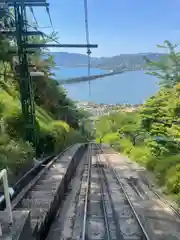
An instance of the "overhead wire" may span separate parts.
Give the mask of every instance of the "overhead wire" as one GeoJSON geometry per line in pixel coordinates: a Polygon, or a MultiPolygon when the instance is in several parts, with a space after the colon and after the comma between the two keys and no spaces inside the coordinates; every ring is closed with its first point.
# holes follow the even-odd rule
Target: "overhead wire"
{"type": "MultiPolygon", "coordinates": [[[[88,17],[88,5],[87,0],[84,0],[84,9],[85,19],[85,23],[86,39],[87,44],[88,46],[90,42],[89,37],[89,32],[88,17]]],[[[91,71],[90,72],[91,68],[91,61],[90,59],[91,51],[89,47],[87,49],[88,65],[88,72],[89,82],[88,80],[89,86],[89,98],[91,98],[91,83],[90,79],[91,71]]]]}
{"type": "Polygon", "coordinates": [[[54,32],[54,30],[53,24],[52,20],[49,8],[50,7],[46,6],[46,10],[50,21],[51,26],[54,32]]]}
{"type": "Polygon", "coordinates": [[[33,16],[36,26],[39,26],[38,23],[37,19],[34,12],[33,7],[29,7],[30,10],[33,16]]]}
{"type": "MultiPolygon", "coordinates": [[[[84,5],[85,19],[86,35],[86,40],[88,46],[90,43],[89,39],[89,35],[88,18],[88,9],[87,0],[84,0],[84,5]]],[[[41,27],[37,26],[39,27],[33,25],[26,22],[27,26],[39,32],[42,36],[46,37],[53,42],[57,43],[58,44],[62,44],[55,38],[51,37],[47,34],[39,30],[43,27],[41,27]]],[[[91,51],[89,47],[87,47],[88,63],[88,76],[92,75],[91,74],[90,67],[91,66],[90,57],[91,51]]],[[[8,13],[9,17],[14,21],[15,21],[15,19],[12,13],[8,13]]],[[[52,29],[53,28],[53,24],[52,23],[51,25],[52,29]]],[[[52,22],[52,21],[51,19],[51,24],[52,22]]],[[[49,14],[50,16],[50,11],[49,14]]]]}
{"type": "Polygon", "coordinates": [[[37,18],[36,17],[32,6],[29,7],[29,8],[32,14],[37,27],[42,28],[52,28],[53,32],[54,30],[53,24],[52,20],[49,8],[50,7],[46,6],[46,12],[47,12],[50,23],[50,25],[45,27],[43,26],[44,27],[40,27],[38,24],[37,18]]]}
{"type": "MultiPolygon", "coordinates": [[[[38,25],[38,27],[33,25],[26,22],[26,25],[31,28],[39,32],[42,37],[46,37],[50,39],[52,41],[58,44],[60,44],[60,42],[55,39],[56,38],[51,37],[47,34],[46,34],[38,29],[43,27],[39,27],[38,25]]],[[[12,13],[8,13],[8,15],[11,19],[11,20],[15,21],[15,19],[12,13]]]]}

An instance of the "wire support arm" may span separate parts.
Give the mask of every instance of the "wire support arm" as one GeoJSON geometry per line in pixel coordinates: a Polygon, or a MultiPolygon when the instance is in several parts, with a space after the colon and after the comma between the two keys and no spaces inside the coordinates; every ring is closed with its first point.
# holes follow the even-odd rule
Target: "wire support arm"
{"type": "Polygon", "coordinates": [[[99,46],[96,44],[25,44],[24,47],[27,48],[48,48],[52,47],[67,48],[96,48],[99,46]]]}

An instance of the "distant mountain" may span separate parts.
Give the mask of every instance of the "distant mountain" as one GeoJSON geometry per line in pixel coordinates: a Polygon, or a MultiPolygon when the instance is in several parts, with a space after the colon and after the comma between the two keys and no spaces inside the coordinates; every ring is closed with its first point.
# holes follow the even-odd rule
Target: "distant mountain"
{"type": "MultiPolygon", "coordinates": [[[[152,61],[158,61],[161,57],[166,56],[165,54],[157,53],[139,53],[137,54],[123,54],[111,57],[91,58],[91,66],[97,68],[105,69],[110,70],[118,70],[118,71],[122,69],[132,70],[141,69],[147,69],[147,65],[144,56],[152,61]]],[[[75,53],[61,52],[54,52],[56,53],[51,53],[54,57],[54,59],[57,65],[60,66],[72,67],[79,66],[87,66],[88,62],[88,59],[86,55],[82,54],[75,53]]]]}
{"type": "MultiPolygon", "coordinates": [[[[54,57],[54,59],[57,65],[62,66],[73,66],[82,65],[86,65],[88,64],[88,60],[87,55],[83,54],[74,53],[62,52],[53,52],[55,53],[51,53],[54,57]]],[[[91,62],[98,61],[98,58],[91,58],[91,62]]]]}

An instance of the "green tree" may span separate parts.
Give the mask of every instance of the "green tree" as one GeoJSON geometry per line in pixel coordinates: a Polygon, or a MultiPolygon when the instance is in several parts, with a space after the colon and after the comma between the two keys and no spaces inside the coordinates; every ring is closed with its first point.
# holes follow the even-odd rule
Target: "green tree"
{"type": "Polygon", "coordinates": [[[177,49],[178,45],[175,45],[166,40],[165,42],[164,40],[164,45],[156,45],[160,48],[166,49],[168,51],[168,55],[161,58],[161,60],[157,62],[154,62],[146,58],[146,60],[149,66],[154,68],[158,70],[159,71],[148,73],[157,77],[161,80],[159,84],[163,87],[170,87],[170,88],[179,83],[180,83],[180,53],[178,52],[176,52],[176,47],[177,49]]]}

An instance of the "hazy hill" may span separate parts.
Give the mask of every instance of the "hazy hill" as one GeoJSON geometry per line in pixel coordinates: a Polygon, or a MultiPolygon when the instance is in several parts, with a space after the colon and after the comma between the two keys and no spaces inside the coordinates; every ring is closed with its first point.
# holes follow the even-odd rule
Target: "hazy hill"
{"type": "MultiPolygon", "coordinates": [[[[72,66],[83,65],[87,65],[87,61],[88,59],[86,55],[82,54],[75,53],[61,52],[55,52],[51,54],[54,56],[56,64],[60,66],[72,66]]],[[[91,58],[92,62],[94,61],[98,61],[100,59],[96,58],[91,58]]]]}
{"type": "MultiPolygon", "coordinates": [[[[96,67],[104,69],[110,69],[114,70],[127,69],[131,70],[136,69],[143,69],[147,67],[144,58],[144,56],[153,61],[158,61],[161,57],[165,56],[165,54],[155,53],[140,53],[138,54],[123,54],[111,57],[91,58],[91,65],[92,67],[96,67]]],[[[55,57],[55,61],[57,65],[62,66],[71,67],[78,66],[87,65],[87,56],[83,54],[74,53],[62,52],[56,52],[51,54],[55,57]]]]}

